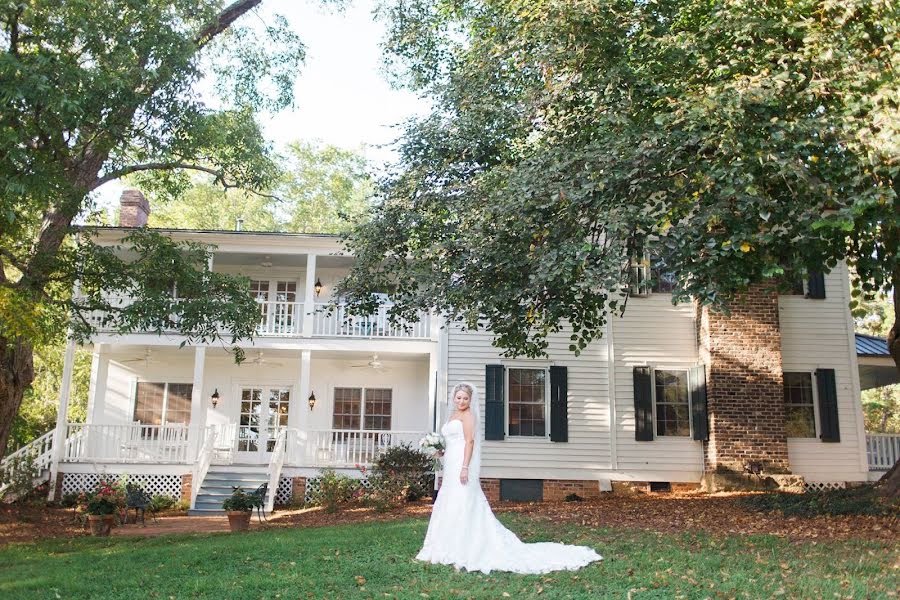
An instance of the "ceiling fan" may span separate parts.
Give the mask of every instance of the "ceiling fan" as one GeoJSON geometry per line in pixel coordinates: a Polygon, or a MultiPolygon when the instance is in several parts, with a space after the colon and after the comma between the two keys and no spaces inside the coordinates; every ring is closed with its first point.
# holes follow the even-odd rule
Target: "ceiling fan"
{"type": "Polygon", "coordinates": [[[370,368],[375,370],[384,372],[389,370],[384,365],[379,359],[377,353],[372,355],[372,359],[365,364],[355,365],[351,365],[351,368],[370,368]]]}
{"type": "Polygon", "coordinates": [[[122,360],[121,363],[126,363],[143,362],[145,367],[148,367],[151,361],[152,357],[152,351],[151,347],[147,347],[145,350],[144,356],[136,358],[122,360]]]}
{"type": "Polygon", "coordinates": [[[263,261],[261,261],[260,266],[267,268],[272,267],[273,264],[271,260],[271,256],[266,254],[263,261]]]}
{"type": "Polygon", "coordinates": [[[259,350],[255,358],[245,361],[249,364],[260,365],[280,366],[283,364],[279,362],[274,362],[263,357],[263,351],[259,350]]]}

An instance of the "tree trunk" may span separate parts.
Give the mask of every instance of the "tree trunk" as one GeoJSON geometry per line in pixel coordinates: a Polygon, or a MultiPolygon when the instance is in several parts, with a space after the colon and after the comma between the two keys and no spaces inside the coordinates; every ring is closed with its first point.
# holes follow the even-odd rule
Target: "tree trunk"
{"type": "MultiPolygon", "coordinates": [[[[893,289],[894,322],[888,334],[887,339],[888,350],[895,362],[896,369],[900,372],[900,319],[900,294],[897,289],[897,284],[900,280],[900,265],[894,268],[892,275],[893,289]]],[[[900,497],[900,471],[898,467],[900,460],[898,460],[890,470],[879,480],[878,485],[883,487],[883,493],[890,497],[900,497]]],[[[898,237],[894,234],[891,239],[898,237]]]]}
{"type": "Polygon", "coordinates": [[[23,338],[10,339],[0,336],[0,455],[5,455],[14,419],[22,402],[26,390],[34,380],[33,355],[33,345],[23,338]]]}
{"type": "Polygon", "coordinates": [[[883,495],[893,498],[900,496],[900,467],[900,460],[898,460],[891,469],[880,478],[876,485],[880,487],[883,495]]]}

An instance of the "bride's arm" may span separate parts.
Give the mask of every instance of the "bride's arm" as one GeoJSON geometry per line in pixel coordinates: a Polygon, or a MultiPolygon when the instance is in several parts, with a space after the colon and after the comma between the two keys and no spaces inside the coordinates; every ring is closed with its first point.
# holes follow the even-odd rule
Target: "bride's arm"
{"type": "Polygon", "coordinates": [[[474,448],[474,432],[475,426],[473,418],[470,411],[461,420],[463,426],[465,441],[463,464],[460,474],[460,481],[464,486],[468,481],[468,476],[469,464],[471,460],[474,448]]]}

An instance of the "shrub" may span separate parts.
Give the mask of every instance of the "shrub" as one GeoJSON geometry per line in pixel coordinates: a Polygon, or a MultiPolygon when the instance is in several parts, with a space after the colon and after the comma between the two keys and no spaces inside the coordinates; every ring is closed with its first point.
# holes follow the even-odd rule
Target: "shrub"
{"type": "Polygon", "coordinates": [[[4,470],[0,471],[0,487],[7,485],[6,489],[0,494],[0,498],[6,500],[11,499],[15,501],[23,500],[29,497],[34,490],[34,479],[38,474],[33,455],[27,452],[19,456],[11,459],[4,470]]]}
{"type": "Polygon", "coordinates": [[[256,498],[246,492],[240,487],[235,487],[233,491],[232,495],[223,502],[223,509],[226,511],[230,511],[251,512],[255,506],[256,502],[256,498]]]}
{"type": "Polygon", "coordinates": [[[126,504],[125,492],[119,482],[100,480],[92,491],[83,493],[78,496],[77,509],[79,513],[90,515],[118,515],[124,508],[126,504]]]}
{"type": "Polygon", "coordinates": [[[377,483],[391,491],[406,488],[406,500],[411,501],[430,495],[434,483],[433,468],[434,464],[432,456],[412,447],[409,443],[389,447],[373,462],[372,473],[367,477],[375,489],[377,483]]]}
{"type": "Polygon", "coordinates": [[[63,495],[60,500],[60,506],[64,508],[70,508],[75,507],[78,503],[79,494],[76,492],[71,492],[63,495]]]}
{"type": "Polygon", "coordinates": [[[374,508],[380,513],[399,506],[407,501],[410,495],[410,485],[407,477],[391,470],[384,472],[369,472],[365,465],[358,468],[368,483],[368,489],[362,489],[361,499],[363,503],[374,508]]]}
{"type": "Polygon", "coordinates": [[[360,496],[361,483],[357,480],[337,473],[332,469],[320,469],[317,479],[318,487],[311,496],[310,504],[314,506],[322,506],[327,513],[336,512],[341,506],[357,500],[360,496]]]}
{"type": "Polygon", "coordinates": [[[149,507],[151,511],[157,512],[169,509],[176,505],[176,499],[167,495],[154,495],[151,499],[149,507]]]}
{"type": "Polygon", "coordinates": [[[741,504],[751,510],[766,512],[778,511],[787,516],[812,517],[822,515],[868,515],[873,516],[897,514],[900,510],[900,501],[879,496],[876,489],[871,486],[863,486],[855,488],[829,490],[801,493],[774,492],[748,496],[740,499],[741,504]]]}

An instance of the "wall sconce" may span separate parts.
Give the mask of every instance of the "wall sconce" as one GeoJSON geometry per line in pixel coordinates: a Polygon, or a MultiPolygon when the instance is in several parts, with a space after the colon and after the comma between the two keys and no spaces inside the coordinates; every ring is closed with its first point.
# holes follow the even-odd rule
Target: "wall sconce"
{"type": "Polygon", "coordinates": [[[322,290],[323,286],[319,278],[317,276],[317,279],[314,285],[314,290],[317,297],[319,296],[322,290]]]}
{"type": "Polygon", "coordinates": [[[217,388],[216,388],[211,397],[211,402],[214,409],[216,408],[220,397],[217,388]]]}
{"type": "Polygon", "coordinates": [[[316,403],[316,398],[314,392],[311,392],[309,397],[308,400],[308,404],[311,411],[314,407],[316,403]]]}

